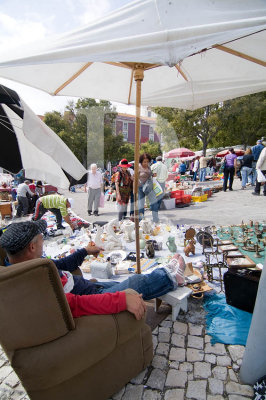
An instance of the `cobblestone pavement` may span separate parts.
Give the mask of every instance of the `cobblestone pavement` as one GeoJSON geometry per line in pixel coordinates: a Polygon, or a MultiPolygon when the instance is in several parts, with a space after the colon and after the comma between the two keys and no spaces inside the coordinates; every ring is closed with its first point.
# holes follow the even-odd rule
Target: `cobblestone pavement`
{"type": "MultiPolygon", "coordinates": [[[[210,342],[211,337],[205,334],[204,312],[201,300],[189,299],[189,309],[187,314],[180,314],[177,321],[173,322],[170,315],[153,331],[154,357],[151,365],[142,372],[112,397],[112,400],[181,400],[185,399],[206,400],[238,400],[252,398],[253,394],[253,387],[241,383],[238,375],[244,351],[244,346],[234,345],[227,346],[219,343],[212,346],[210,342]]],[[[29,399],[17,376],[12,369],[3,351],[0,348],[0,400],[24,400],[29,399]]]]}

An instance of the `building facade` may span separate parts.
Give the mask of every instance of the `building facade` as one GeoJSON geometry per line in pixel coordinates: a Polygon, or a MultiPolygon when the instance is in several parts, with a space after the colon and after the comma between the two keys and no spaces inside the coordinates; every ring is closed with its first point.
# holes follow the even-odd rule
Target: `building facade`
{"type": "MultiPolygon", "coordinates": [[[[134,144],[135,142],[135,129],[136,117],[130,114],[118,113],[115,122],[115,131],[116,135],[122,134],[125,142],[128,142],[134,144]]],[[[160,136],[155,130],[156,122],[156,118],[150,117],[141,117],[141,123],[140,121],[141,126],[140,133],[140,143],[144,143],[150,140],[154,142],[160,142],[160,136]]]]}

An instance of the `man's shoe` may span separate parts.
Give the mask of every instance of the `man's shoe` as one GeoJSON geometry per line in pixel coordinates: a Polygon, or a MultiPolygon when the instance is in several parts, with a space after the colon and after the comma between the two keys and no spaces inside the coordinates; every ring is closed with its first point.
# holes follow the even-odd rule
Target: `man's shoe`
{"type": "Polygon", "coordinates": [[[88,214],[89,216],[93,214],[92,213],[91,211],[88,211],[88,214]]]}
{"type": "Polygon", "coordinates": [[[233,189],[231,188],[229,188],[229,191],[233,191],[233,189]]]}
{"type": "Polygon", "coordinates": [[[95,211],[94,214],[94,216],[99,216],[98,211],[95,211]]]}
{"type": "Polygon", "coordinates": [[[256,192],[252,192],[252,195],[259,196],[260,194],[256,192]]]}
{"type": "Polygon", "coordinates": [[[62,225],[58,225],[57,228],[57,230],[62,229],[67,229],[62,225]]]}

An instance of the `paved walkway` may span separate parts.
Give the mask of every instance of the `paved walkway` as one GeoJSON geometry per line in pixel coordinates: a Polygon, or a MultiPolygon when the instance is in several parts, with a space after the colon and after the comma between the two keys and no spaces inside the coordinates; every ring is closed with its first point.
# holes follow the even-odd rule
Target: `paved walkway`
{"type": "MultiPolygon", "coordinates": [[[[238,373],[241,364],[244,348],[243,346],[226,346],[222,344],[211,345],[209,336],[205,334],[204,312],[202,306],[201,300],[189,299],[189,310],[187,314],[180,314],[176,322],[171,322],[171,316],[167,317],[153,332],[154,352],[154,358],[151,366],[134,379],[111,399],[116,400],[180,400],[185,399],[206,400],[238,400],[252,398],[253,392],[251,386],[240,384],[238,373]]],[[[252,187],[240,191],[240,183],[238,179],[234,184],[234,192],[219,192],[206,202],[184,208],[160,212],[160,217],[168,219],[175,223],[205,225],[240,223],[243,219],[246,223],[251,219],[255,221],[261,221],[266,220],[265,196],[251,196],[252,187]]],[[[0,347],[0,400],[24,400],[28,398],[18,378],[10,366],[5,354],[0,347]]],[[[114,203],[107,203],[99,218],[87,216],[87,193],[64,193],[74,199],[73,210],[82,217],[92,222],[96,220],[110,220],[117,215],[114,203]]]]}

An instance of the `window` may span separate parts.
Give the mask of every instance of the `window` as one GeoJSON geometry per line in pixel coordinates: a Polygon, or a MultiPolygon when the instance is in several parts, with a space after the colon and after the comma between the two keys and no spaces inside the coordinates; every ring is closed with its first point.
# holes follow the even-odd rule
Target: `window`
{"type": "Polygon", "coordinates": [[[127,140],[128,138],[128,122],[123,121],[123,133],[122,131],[124,138],[124,140],[127,140]]]}
{"type": "Polygon", "coordinates": [[[154,141],[154,130],[152,126],[149,126],[149,139],[150,141],[154,141]]]}

